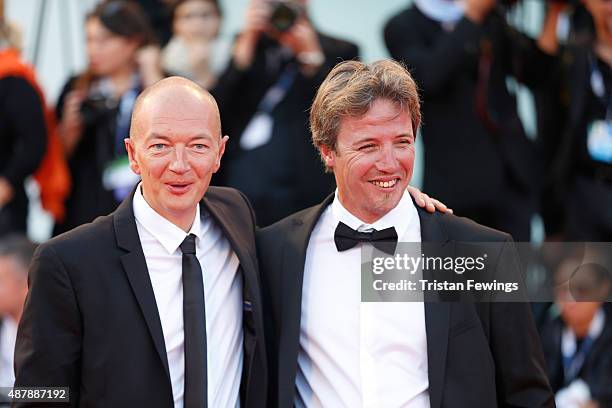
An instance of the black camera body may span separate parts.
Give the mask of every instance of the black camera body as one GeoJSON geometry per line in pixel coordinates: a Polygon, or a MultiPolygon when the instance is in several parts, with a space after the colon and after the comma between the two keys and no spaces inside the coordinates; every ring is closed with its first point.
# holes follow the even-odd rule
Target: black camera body
{"type": "Polygon", "coordinates": [[[304,11],[302,7],[294,1],[288,0],[276,0],[272,2],[272,12],[270,16],[269,22],[272,28],[273,28],[277,31],[282,32],[288,31],[295,23],[299,16],[303,14],[304,11]]]}
{"type": "Polygon", "coordinates": [[[84,125],[86,126],[90,126],[95,124],[107,116],[112,111],[117,108],[117,101],[106,97],[96,94],[94,95],[89,95],[82,103],[80,107],[80,111],[84,125]]]}

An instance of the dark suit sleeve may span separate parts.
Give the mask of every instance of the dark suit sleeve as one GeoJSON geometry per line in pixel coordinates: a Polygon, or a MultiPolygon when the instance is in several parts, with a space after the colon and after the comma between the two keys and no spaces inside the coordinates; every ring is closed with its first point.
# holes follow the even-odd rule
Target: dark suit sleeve
{"type": "Polygon", "coordinates": [[[3,115],[10,119],[12,133],[16,135],[13,151],[6,165],[0,165],[1,171],[0,176],[4,176],[13,187],[23,184],[26,177],[35,172],[41,162],[46,149],[47,135],[43,106],[40,98],[33,87],[24,79],[11,77],[4,80],[7,84],[7,93],[11,94],[10,103],[5,104],[5,111],[3,115]]]}
{"type": "Polygon", "coordinates": [[[576,85],[576,89],[586,89],[586,83],[589,79],[588,72],[578,70],[569,75],[567,61],[576,61],[576,56],[568,48],[561,50],[553,68],[549,71],[547,80],[542,82],[538,88],[534,89],[538,125],[536,142],[543,162],[544,175],[542,188],[539,192],[540,212],[544,222],[545,229],[547,236],[562,234],[564,227],[567,191],[572,182],[571,176],[577,163],[573,158],[574,150],[574,134],[573,129],[575,125],[571,119],[577,117],[570,107],[574,108],[581,106],[572,101],[569,83],[576,85]],[[566,78],[572,78],[570,83],[566,78]]]}
{"type": "Polygon", "coordinates": [[[506,58],[510,58],[510,61],[506,61],[506,66],[509,67],[509,74],[513,75],[517,80],[533,89],[539,87],[548,81],[551,72],[554,68],[556,58],[546,53],[540,49],[535,40],[520,32],[508,24],[504,16],[494,14],[490,19],[489,23],[490,31],[493,36],[498,37],[503,41],[499,44],[500,51],[508,53],[506,58]],[[496,34],[495,31],[502,31],[496,34]]]}
{"type": "Polygon", "coordinates": [[[215,98],[221,109],[230,104],[235,96],[240,90],[240,85],[248,70],[241,70],[237,67],[232,57],[229,61],[225,69],[220,76],[211,92],[215,98]]]}
{"type": "MultiPolygon", "coordinates": [[[[498,407],[522,407],[526,408],[547,407],[554,407],[554,398],[547,377],[542,349],[537,331],[527,302],[490,302],[490,344],[496,367],[496,376],[498,407]]],[[[517,250],[512,240],[509,236],[503,245],[497,266],[497,280],[512,281],[522,281],[522,275],[517,250]]]]}
{"type": "MultiPolygon", "coordinates": [[[[23,315],[19,325],[15,351],[15,359],[16,387],[52,386],[59,387],[69,387],[71,406],[75,406],[78,400],[82,331],[81,317],[71,280],[65,267],[53,247],[43,245],[38,250],[31,264],[29,279],[29,292],[27,296],[23,315]]],[[[24,404],[19,407],[34,406],[30,404],[24,404]]]]}
{"type": "Polygon", "coordinates": [[[454,80],[457,73],[463,70],[466,64],[476,64],[478,56],[479,41],[483,31],[481,27],[464,18],[460,20],[456,27],[439,41],[430,44],[426,37],[431,27],[425,25],[427,21],[419,13],[415,8],[411,9],[392,18],[386,25],[384,31],[384,37],[386,45],[393,58],[406,64],[417,81],[420,88],[426,93],[433,94],[445,91],[447,85],[454,80]]]}
{"type": "Polygon", "coordinates": [[[324,57],[324,61],[317,71],[317,72],[310,76],[306,76],[301,71],[297,72],[300,79],[295,83],[301,83],[308,87],[308,93],[314,94],[319,85],[323,82],[330,71],[339,63],[344,61],[355,60],[359,59],[359,50],[356,45],[347,41],[336,39],[319,34],[319,40],[324,57]]]}

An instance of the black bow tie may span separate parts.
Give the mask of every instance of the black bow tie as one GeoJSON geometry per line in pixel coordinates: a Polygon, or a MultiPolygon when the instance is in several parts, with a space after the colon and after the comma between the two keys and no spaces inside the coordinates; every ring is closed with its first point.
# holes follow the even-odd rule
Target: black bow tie
{"type": "Polygon", "coordinates": [[[378,249],[392,255],[395,251],[398,238],[396,231],[394,227],[387,228],[379,231],[375,230],[371,232],[360,232],[354,230],[342,222],[339,222],[334,235],[334,240],[338,251],[344,251],[352,248],[360,242],[368,242],[378,249]]]}

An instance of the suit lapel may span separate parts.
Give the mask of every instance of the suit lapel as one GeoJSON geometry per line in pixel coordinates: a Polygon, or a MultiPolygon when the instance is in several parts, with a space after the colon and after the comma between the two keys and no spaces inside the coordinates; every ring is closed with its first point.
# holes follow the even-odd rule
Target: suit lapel
{"type": "Polygon", "coordinates": [[[279,346],[279,354],[286,362],[287,371],[279,373],[279,380],[287,386],[279,388],[288,400],[281,402],[281,406],[289,406],[293,404],[293,397],[297,368],[301,317],[302,291],[306,254],[310,236],[321,214],[334,199],[333,193],[320,204],[302,212],[300,216],[294,217],[288,233],[284,237],[282,268],[282,307],[280,319],[286,331],[280,335],[279,346]],[[292,390],[287,392],[282,390],[292,390]]]}
{"type": "Polygon", "coordinates": [[[249,277],[249,284],[252,279],[257,277],[256,266],[254,259],[256,254],[248,250],[252,247],[240,231],[244,230],[245,226],[236,224],[235,219],[225,206],[220,205],[205,196],[201,203],[208,211],[221,228],[225,236],[228,240],[239,259],[241,265],[249,277]]]}
{"type": "MultiPolygon", "coordinates": [[[[450,321],[450,304],[436,299],[429,299],[426,297],[424,305],[427,340],[428,368],[430,404],[432,408],[437,408],[441,406],[444,383],[447,351],[450,321]]],[[[442,246],[447,245],[448,237],[437,219],[441,215],[437,214],[429,214],[417,206],[421,228],[421,239],[423,243],[432,243],[437,242],[442,244],[442,246]]],[[[424,255],[429,256],[426,247],[424,247],[424,255]]]]}
{"type": "Polygon", "coordinates": [[[169,382],[170,378],[166,351],[162,328],[158,310],[144,255],[137,229],[132,204],[134,191],[127,199],[123,201],[113,215],[113,222],[118,246],[128,252],[121,256],[121,261],[135,296],[142,312],[157,352],[160,358],[169,382]]]}
{"type": "Polygon", "coordinates": [[[201,203],[208,211],[220,227],[238,257],[243,272],[244,286],[243,301],[250,301],[254,312],[255,326],[256,334],[258,338],[263,338],[263,313],[260,292],[260,285],[256,260],[256,254],[250,250],[253,246],[240,231],[244,231],[245,226],[236,224],[236,217],[232,216],[227,207],[219,204],[215,201],[210,199],[205,196],[201,203]]]}

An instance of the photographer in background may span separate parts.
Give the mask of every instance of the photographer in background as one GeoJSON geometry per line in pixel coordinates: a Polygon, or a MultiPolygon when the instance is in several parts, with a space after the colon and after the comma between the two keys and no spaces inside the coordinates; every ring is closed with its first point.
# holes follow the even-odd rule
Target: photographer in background
{"type": "MultiPolygon", "coordinates": [[[[610,287],[611,283],[609,273],[601,264],[584,263],[583,255],[570,253],[563,256],[554,273],[554,285],[555,305],[550,309],[540,333],[550,383],[555,394],[556,408],[604,408],[612,406],[612,309],[611,304],[603,302],[610,297],[610,287]]],[[[602,264],[609,264],[609,254],[606,254],[608,261],[602,264]]]]}
{"type": "Polygon", "coordinates": [[[175,75],[183,76],[196,82],[206,89],[210,89],[216,82],[218,76],[224,69],[228,62],[230,50],[230,44],[219,37],[219,33],[221,22],[221,10],[218,0],[176,0],[172,5],[171,10],[173,34],[168,44],[162,50],[162,62],[164,70],[175,75]]]}
{"type": "MultiPolygon", "coordinates": [[[[540,104],[541,123],[545,125],[542,132],[543,145],[548,164],[544,198],[544,208],[556,211],[544,213],[548,234],[569,241],[612,241],[612,10],[612,0],[582,0],[591,18],[587,25],[590,29],[582,29],[587,35],[577,36],[560,48],[556,37],[551,38],[549,49],[556,51],[559,47],[556,70],[550,73],[540,104]]],[[[550,8],[558,14],[563,5],[557,5],[550,8]]]]}
{"type": "Polygon", "coordinates": [[[57,106],[59,118],[59,132],[68,161],[73,183],[73,187],[66,203],[66,220],[55,227],[55,234],[61,233],[113,211],[137,181],[130,169],[123,141],[128,135],[133,104],[140,91],[163,77],[160,65],[159,50],[153,45],[153,37],[147,17],[136,3],[113,0],[100,3],[86,18],[87,48],[89,63],[86,72],[69,80],[62,91],[57,106]]]}
{"type": "MultiPolygon", "coordinates": [[[[424,190],[452,206],[457,213],[473,219],[480,223],[510,233],[516,241],[529,241],[531,218],[536,209],[536,195],[539,172],[534,147],[527,138],[518,115],[515,96],[508,91],[507,80],[511,77],[528,86],[534,86],[545,79],[554,60],[537,46],[536,42],[512,29],[505,20],[504,12],[510,1],[483,0],[466,0],[462,2],[447,0],[416,0],[413,5],[392,18],[385,27],[385,40],[390,53],[396,59],[404,62],[411,71],[422,91],[424,123],[422,132],[425,150],[424,190]]],[[[551,25],[544,25],[543,35],[551,32],[551,25]]]]}
{"type": "Polygon", "coordinates": [[[308,127],[308,109],[318,86],[336,63],[358,57],[358,49],[354,44],[327,36],[316,31],[308,17],[306,0],[292,1],[250,0],[246,13],[244,27],[235,42],[231,61],[212,92],[219,104],[224,132],[230,135],[231,140],[227,147],[221,172],[214,181],[218,184],[238,188],[246,194],[253,206],[260,226],[268,225],[292,213],[321,201],[333,188],[333,179],[323,172],[318,155],[311,143],[308,127]]]}
{"type": "Polygon", "coordinates": [[[19,51],[18,31],[3,18],[3,0],[0,0],[0,142],[3,146],[0,150],[0,237],[11,232],[25,233],[27,229],[28,201],[24,186],[25,179],[35,172],[45,153],[47,133],[45,123],[44,104],[34,85],[34,76],[33,69],[22,61],[19,51]]]}

